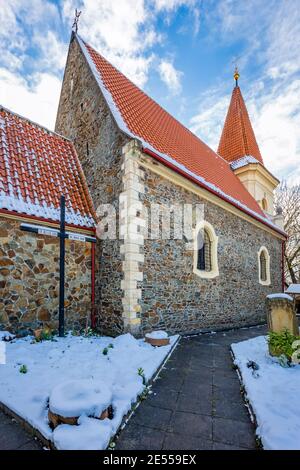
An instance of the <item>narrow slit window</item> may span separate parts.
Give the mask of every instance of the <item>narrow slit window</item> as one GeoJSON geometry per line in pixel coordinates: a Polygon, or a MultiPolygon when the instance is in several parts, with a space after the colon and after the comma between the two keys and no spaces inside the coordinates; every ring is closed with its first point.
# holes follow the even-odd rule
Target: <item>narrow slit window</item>
{"type": "Polygon", "coordinates": [[[211,256],[211,241],[209,236],[206,230],[204,230],[204,238],[202,247],[198,250],[197,269],[201,270],[202,271],[210,272],[212,267],[211,256]]]}
{"type": "Polygon", "coordinates": [[[262,251],[260,255],[260,265],[261,281],[265,282],[266,280],[267,282],[267,261],[266,256],[264,251],[262,251]]]}

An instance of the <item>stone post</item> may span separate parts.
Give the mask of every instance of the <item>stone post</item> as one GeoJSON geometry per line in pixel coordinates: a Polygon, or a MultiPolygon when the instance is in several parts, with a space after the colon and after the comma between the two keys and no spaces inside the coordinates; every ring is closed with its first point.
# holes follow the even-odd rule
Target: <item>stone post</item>
{"type": "Polygon", "coordinates": [[[267,312],[268,331],[273,332],[279,333],[288,330],[291,334],[295,336],[299,336],[299,331],[298,322],[296,317],[296,313],[294,307],[294,303],[292,297],[286,294],[273,294],[268,296],[266,302],[267,312]]]}

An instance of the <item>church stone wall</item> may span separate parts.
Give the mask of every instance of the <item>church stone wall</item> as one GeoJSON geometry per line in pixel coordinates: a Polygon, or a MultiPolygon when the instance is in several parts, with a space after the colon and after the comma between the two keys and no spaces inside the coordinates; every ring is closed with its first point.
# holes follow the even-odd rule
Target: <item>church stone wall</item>
{"type": "MultiPolygon", "coordinates": [[[[74,38],[71,43],[65,72],[56,125],[56,131],[71,139],[74,143],[85,174],[90,193],[96,210],[100,204],[112,204],[118,214],[119,200],[119,195],[122,190],[122,179],[123,175],[121,170],[122,148],[129,139],[120,132],[111,114],[76,40],[74,38]]],[[[99,274],[96,280],[96,303],[98,315],[98,326],[100,330],[109,334],[119,334],[123,329],[122,308],[122,295],[121,282],[123,278],[122,262],[124,257],[120,252],[120,242],[118,238],[111,240],[102,240],[97,247],[97,259],[99,263],[99,274]]],[[[117,224],[116,229],[117,234],[119,228],[117,224]]]]}
{"type": "Polygon", "coordinates": [[[218,237],[218,258],[219,276],[213,279],[202,279],[193,273],[193,260],[194,252],[186,249],[185,240],[157,240],[145,239],[143,251],[144,255],[142,293],[140,301],[142,326],[143,331],[162,328],[172,332],[195,332],[200,330],[224,328],[255,324],[266,320],[264,307],[266,295],[275,292],[281,292],[281,241],[269,233],[176,185],[147,169],[144,169],[144,181],[145,191],[141,198],[145,205],[149,207],[151,203],[172,204],[204,204],[204,219],[212,225],[218,237]],[[271,259],[271,286],[263,286],[259,283],[257,253],[262,245],[267,246],[271,259]]]}
{"type": "MultiPolygon", "coordinates": [[[[59,268],[59,239],[26,232],[20,230],[20,221],[0,217],[0,330],[7,330],[19,333],[30,333],[35,328],[48,326],[57,331],[58,325],[59,268]]],[[[66,281],[65,286],[66,328],[78,330],[86,326],[87,319],[90,326],[91,298],[91,244],[66,240],[66,281]]]]}

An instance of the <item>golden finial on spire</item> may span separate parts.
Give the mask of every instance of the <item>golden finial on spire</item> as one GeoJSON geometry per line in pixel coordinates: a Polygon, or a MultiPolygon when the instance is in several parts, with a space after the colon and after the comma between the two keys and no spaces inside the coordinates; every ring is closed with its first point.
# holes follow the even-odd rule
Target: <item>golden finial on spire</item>
{"type": "Polygon", "coordinates": [[[235,68],[234,74],[234,78],[236,83],[236,86],[238,86],[238,80],[240,76],[237,65],[235,68]]]}

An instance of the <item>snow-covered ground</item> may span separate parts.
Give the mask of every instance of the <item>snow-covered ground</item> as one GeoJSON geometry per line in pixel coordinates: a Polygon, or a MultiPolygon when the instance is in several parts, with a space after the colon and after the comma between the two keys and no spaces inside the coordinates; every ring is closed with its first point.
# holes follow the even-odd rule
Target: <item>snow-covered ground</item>
{"type": "Polygon", "coordinates": [[[299,404],[300,382],[300,365],[289,367],[282,367],[277,360],[269,355],[268,350],[267,337],[261,336],[231,345],[235,356],[235,363],[239,368],[246,391],[247,397],[255,414],[258,426],[257,429],[257,435],[261,438],[264,449],[271,450],[291,450],[300,449],[300,408],[299,404]],[[259,367],[258,371],[246,366],[249,361],[254,361],[259,367]]]}
{"type": "Polygon", "coordinates": [[[64,338],[57,338],[53,341],[33,342],[31,337],[6,342],[6,364],[0,364],[0,401],[20,416],[26,419],[32,426],[40,431],[47,439],[52,440],[58,449],[96,450],[105,449],[121,424],[124,415],[128,412],[140,393],[144,390],[142,375],[148,380],[152,377],[171,349],[178,337],[174,336],[170,338],[170,345],[155,348],[141,340],[137,340],[128,333],[114,339],[107,337],[81,337],[69,335],[64,338]],[[64,407],[64,396],[72,399],[78,397],[80,404],[80,410],[88,410],[80,416],[79,426],[61,424],[53,432],[48,424],[48,402],[52,400],[59,409],[69,411],[67,400],[64,407]],[[97,393],[101,395],[100,406],[110,399],[114,410],[114,419],[98,420],[91,411],[97,410],[97,393]],[[78,390],[78,381],[82,381],[82,390],[78,390]]]}

